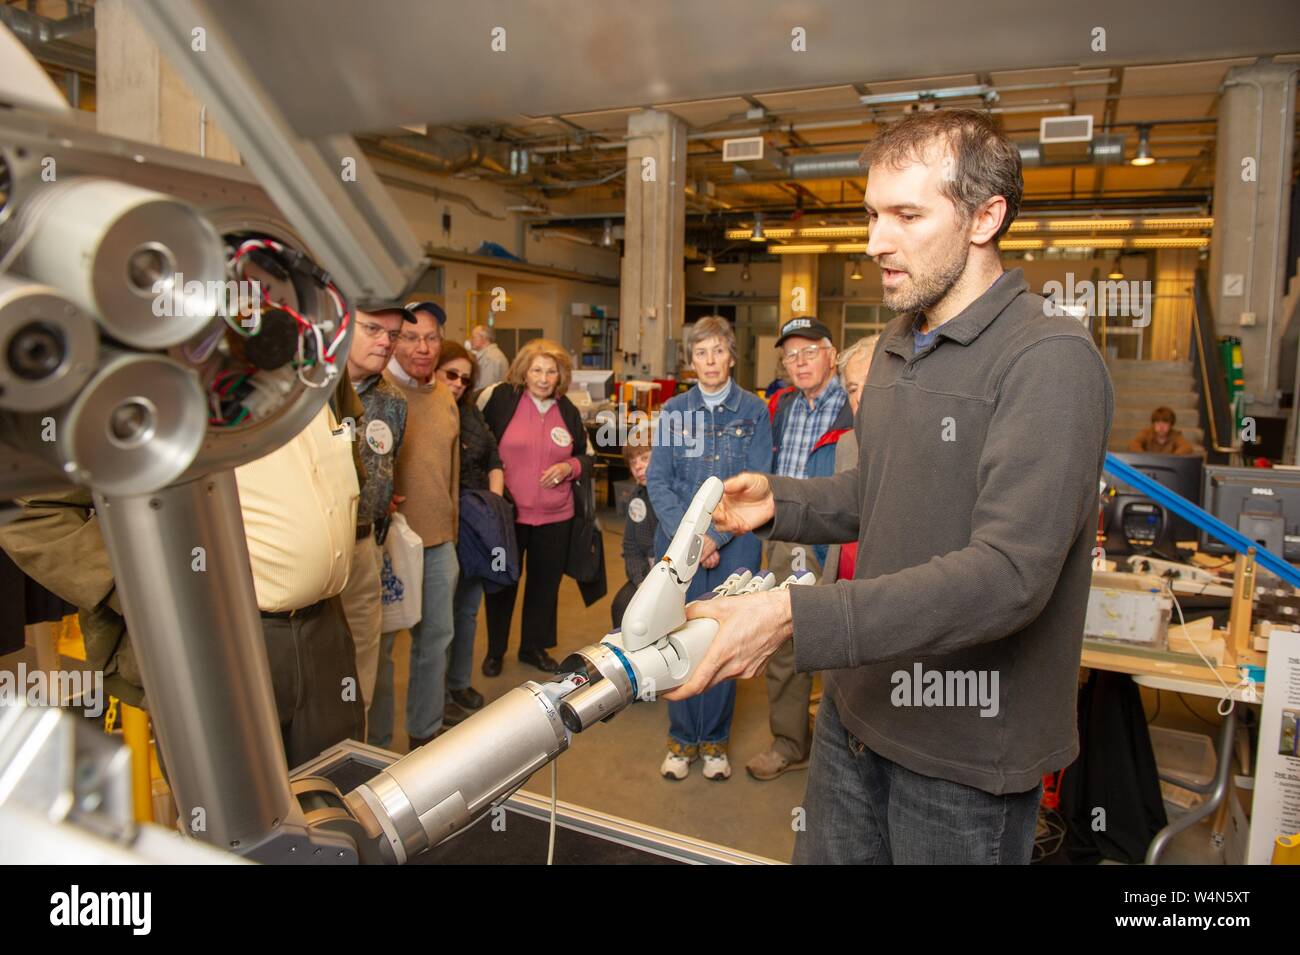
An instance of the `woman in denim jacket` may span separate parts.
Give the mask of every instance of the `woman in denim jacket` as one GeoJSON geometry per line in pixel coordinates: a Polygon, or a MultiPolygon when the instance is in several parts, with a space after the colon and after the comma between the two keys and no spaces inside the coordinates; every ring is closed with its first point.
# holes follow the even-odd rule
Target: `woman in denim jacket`
{"type": "MultiPolygon", "coordinates": [[[[772,433],[767,407],[756,395],[741,388],[730,376],[736,361],[735,337],[729,321],[715,315],[696,320],[686,340],[698,385],[666,402],[656,423],[647,487],[653,509],[659,520],[656,542],[657,553],[664,553],[695,493],[709,476],[725,479],[743,471],[770,472],[772,457],[772,433]]],[[[731,773],[726,751],[735,701],[735,683],[728,681],[699,696],[668,704],[670,719],[668,751],[660,770],[667,779],[685,779],[695,758],[702,758],[705,778],[725,781],[731,773]]],[[[711,529],[705,540],[703,558],[686,595],[689,601],[709,592],[737,570],[760,571],[761,543],[751,533],[737,537],[711,529]]]]}

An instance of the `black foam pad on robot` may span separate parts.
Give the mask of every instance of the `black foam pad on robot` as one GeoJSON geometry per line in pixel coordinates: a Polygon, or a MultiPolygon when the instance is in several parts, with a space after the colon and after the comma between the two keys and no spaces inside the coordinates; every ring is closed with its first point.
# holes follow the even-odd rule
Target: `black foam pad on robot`
{"type": "Polygon", "coordinates": [[[289,314],[279,309],[263,310],[261,325],[257,333],[243,341],[248,361],[258,368],[265,370],[277,369],[290,361],[296,355],[298,334],[297,323],[289,314]]]}

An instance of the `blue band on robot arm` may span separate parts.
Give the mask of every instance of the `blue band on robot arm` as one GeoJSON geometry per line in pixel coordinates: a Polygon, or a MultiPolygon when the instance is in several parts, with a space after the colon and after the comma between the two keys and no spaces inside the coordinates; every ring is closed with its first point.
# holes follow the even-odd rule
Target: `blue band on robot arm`
{"type": "Polygon", "coordinates": [[[609,648],[615,655],[625,670],[627,674],[631,684],[633,698],[639,698],[639,690],[637,680],[633,669],[621,649],[614,645],[609,643],[603,643],[603,645],[609,648]]]}

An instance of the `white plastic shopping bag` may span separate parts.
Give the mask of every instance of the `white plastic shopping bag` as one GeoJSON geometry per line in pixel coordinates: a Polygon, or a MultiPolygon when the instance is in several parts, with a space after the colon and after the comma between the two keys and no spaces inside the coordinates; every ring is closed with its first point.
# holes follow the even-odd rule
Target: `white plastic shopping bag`
{"type": "Polygon", "coordinates": [[[403,515],[399,513],[392,516],[384,546],[381,575],[382,597],[382,632],[391,632],[412,627],[421,620],[423,573],[423,541],[410,527],[403,515]]]}

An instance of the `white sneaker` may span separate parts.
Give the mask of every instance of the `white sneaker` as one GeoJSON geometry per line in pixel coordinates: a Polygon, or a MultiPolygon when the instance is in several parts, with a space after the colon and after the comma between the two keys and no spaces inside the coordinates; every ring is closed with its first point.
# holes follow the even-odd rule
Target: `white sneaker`
{"type": "Polygon", "coordinates": [[[660,772],[664,777],[680,781],[688,777],[692,759],[669,751],[660,767],[660,772]]]}
{"type": "Polygon", "coordinates": [[[717,781],[727,780],[731,774],[731,769],[726,752],[715,755],[707,753],[702,753],[703,767],[703,774],[706,779],[717,781]]]}

